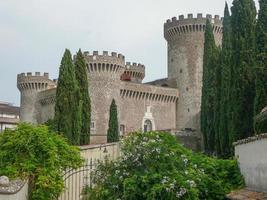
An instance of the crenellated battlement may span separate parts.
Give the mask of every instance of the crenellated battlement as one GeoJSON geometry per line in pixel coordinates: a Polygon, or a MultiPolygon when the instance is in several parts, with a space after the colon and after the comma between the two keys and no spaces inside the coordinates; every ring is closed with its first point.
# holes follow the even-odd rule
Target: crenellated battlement
{"type": "Polygon", "coordinates": [[[139,64],[136,63],[126,62],[125,69],[124,73],[122,75],[121,80],[126,80],[130,81],[137,82],[141,83],[145,76],[145,67],[144,65],[139,63],[139,64]]]}
{"type": "Polygon", "coordinates": [[[99,54],[99,51],[93,51],[93,52],[91,55],[89,51],[85,51],[84,54],[84,56],[97,56],[112,57],[122,59],[124,60],[126,58],[121,54],[119,52],[119,54],[116,52],[110,52],[110,53],[107,51],[103,51],[102,54],[99,54]]]}
{"type": "Polygon", "coordinates": [[[184,15],[179,15],[177,19],[177,16],[167,20],[166,21],[164,25],[164,35],[165,39],[169,39],[177,35],[186,34],[196,32],[203,32],[205,31],[206,23],[206,19],[210,19],[213,26],[214,33],[221,34],[222,34],[222,24],[223,18],[219,18],[221,17],[219,15],[215,15],[214,18],[212,15],[208,14],[204,17],[201,13],[194,17],[193,14],[188,14],[186,19],[184,15]]]}
{"type": "Polygon", "coordinates": [[[99,73],[106,73],[106,72],[115,74],[115,73],[120,75],[123,73],[125,65],[125,57],[121,54],[114,52],[109,53],[108,51],[103,51],[100,55],[98,51],[93,51],[93,53],[91,54],[87,51],[85,51],[84,54],[85,59],[87,63],[87,67],[89,74],[92,73],[96,72],[99,73]]]}
{"type": "Polygon", "coordinates": [[[17,86],[20,91],[25,90],[44,90],[50,88],[56,87],[56,83],[53,81],[49,79],[49,73],[45,73],[41,74],[40,72],[31,73],[33,72],[29,72],[25,73],[21,73],[17,75],[17,86]]]}

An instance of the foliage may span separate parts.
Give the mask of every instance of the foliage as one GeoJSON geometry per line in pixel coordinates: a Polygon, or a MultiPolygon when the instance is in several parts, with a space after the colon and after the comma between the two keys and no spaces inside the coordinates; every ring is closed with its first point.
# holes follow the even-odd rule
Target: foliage
{"type": "MultiPolygon", "coordinates": [[[[256,76],[256,83],[255,81],[256,89],[256,93],[254,107],[254,116],[258,115],[261,111],[267,104],[267,25],[266,27],[267,21],[267,1],[265,0],[260,0],[259,3],[260,7],[259,11],[257,24],[256,29],[256,42],[257,64],[257,69],[255,70],[256,76]]],[[[258,127],[257,128],[255,127],[256,134],[257,133],[261,133],[266,130],[263,129],[258,127]]],[[[265,126],[263,123],[263,126],[267,127],[266,120],[265,122],[265,126]]],[[[255,121],[254,124],[256,123],[255,121]]]]}
{"type": "Polygon", "coordinates": [[[229,93],[229,89],[231,85],[232,80],[230,79],[231,77],[231,55],[232,51],[231,42],[231,25],[229,9],[227,3],[225,5],[223,25],[223,29],[222,48],[220,59],[221,71],[221,89],[220,87],[221,98],[219,102],[218,102],[220,106],[218,110],[217,111],[219,114],[219,123],[217,129],[218,131],[216,135],[217,135],[217,140],[219,141],[216,146],[216,154],[222,157],[228,157],[230,154],[231,144],[229,144],[229,134],[228,127],[229,121],[228,117],[230,111],[228,110],[229,106],[229,100],[230,98],[229,93]]]}
{"type": "Polygon", "coordinates": [[[74,68],[70,51],[66,49],[62,59],[60,68],[56,94],[55,117],[55,126],[57,131],[64,134],[65,137],[68,138],[69,142],[72,144],[78,145],[80,142],[81,118],[81,109],[82,103],[80,100],[80,94],[75,76],[74,68]]]}
{"type": "Polygon", "coordinates": [[[78,148],[68,144],[65,138],[49,130],[47,126],[35,126],[28,124],[21,124],[14,130],[5,130],[3,134],[0,135],[0,175],[6,175],[12,178],[16,178],[19,177],[23,179],[29,179],[30,197],[31,200],[41,200],[56,199],[62,191],[64,187],[63,179],[61,175],[62,171],[68,168],[78,168],[83,162],[80,156],[78,148]]]}
{"type": "Polygon", "coordinates": [[[244,183],[235,160],[219,160],[205,156],[201,154],[195,154],[190,151],[177,142],[174,136],[164,132],[149,132],[143,133],[137,132],[132,134],[122,141],[122,155],[120,160],[100,163],[93,175],[94,187],[91,189],[86,187],[84,199],[89,199],[100,200],[104,199],[109,200],[119,199],[136,200],[143,200],[147,199],[152,200],[160,200],[187,199],[194,200],[201,199],[216,200],[224,199],[225,194],[231,190],[237,188],[242,187],[244,183]]]}
{"type": "Polygon", "coordinates": [[[207,20],[206,26],[205,37],[204,49],[203,66],[203,81],[201,107],[201,130],[204,137],[204,141],[205,149],[207,153],[213,153],[215,150],[215,123],[216,101],[217,89],[216,87],[218,79],[213,77],[217,77],[216,74],[218,67],[219,49],[216,47],[213,33],[213,29],[210,20],[207,20]]]}
{"type": "Polygon", "coordinates": [[[256,11],[255,4],[253,0],[234,0],[233,5],[231,9],[232,13],[231,19],[232,35],[231,33],[232,53],[232,58],[231,62],[233,70],[231,74],[231,81],[229,108],[230,112],[228,117],[229,127],[229,143],[231,144],[236,140],[245,138],[253,134],[253,126],[254,104],[255,88],[254,84],[255,56],[255,35],[256,15],[256,11]]]}
{"type": "Polygon", "coordinates": [[[88,81],[86,67],[86,63],[83,55],[81,51],[82,50],[79,50],[76,57],[75,62],[75,76],[78,84],[80,96],[80,99],[82,103],[81,117],[82,125],[81,123],[81,128],[80,145],[85,145],[90,143],[90,125],[91,105],[89,96],[88,85],[88,81]]]}
{"type": "Polygon", "coordinates": [[[119,141],[119,137],[118,122],[117,111],[117,107],[114,99],[113,98],[110,108],[109,127],[107,135],[107,141],[108,143],[115,142],[119,141]]]}

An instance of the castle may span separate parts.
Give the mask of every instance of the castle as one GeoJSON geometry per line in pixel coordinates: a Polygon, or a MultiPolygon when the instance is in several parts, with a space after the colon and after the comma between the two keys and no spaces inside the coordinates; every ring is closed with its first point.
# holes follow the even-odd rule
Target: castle
{"type": "MultiPolygon", "coordinates": [[[[118,109],[118,113],[119,129],[122,136],[130,132],[138,130],[144,131],[155,130],[166,130],[180,132],[187,130],[198,133],[200,132],[200,113],[202,82],[204,43],[204,36],[206,20],[210,19],[213,25],[214,34],[215,40],[217,45],[221,45],[222,35],[222,20],[217,14],[214,18],[210,15],[203,16],[199,13],[194,19],[193,14],[188,14],[187,18],[181,15],[177,18],[168,19],[164,25],[164,36],[168,44],[168,77],[166,78],[147,83],[141,83],[145,76],[145,66],[141,64],[125,62],[125,58],[122,54],[118,54],[113,51],[110,55],[106,50],[101,54],[95,50],[91,55],[88,51],[83,53],[87,63],[87,66],[89,86],[88,87],[92,105],[91,122],[91,143],[105,143],[108,128],[109,114],[109,110],[112,99],[115,99],[118,109]]],[[[21,121],[36,123],[43,123],[54,116],[54,111],[56,92],[56,81],[50,80],[48,73],[41,74],[37,71],[35,74],[29,73],[22,73],[17,75],[17,86],[21,93],[21,113],[20,117],[21,121]]]]}

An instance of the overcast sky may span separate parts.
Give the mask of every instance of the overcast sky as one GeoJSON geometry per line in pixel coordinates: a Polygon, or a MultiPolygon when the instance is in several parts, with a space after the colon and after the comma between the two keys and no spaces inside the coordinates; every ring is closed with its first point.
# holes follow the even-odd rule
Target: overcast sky
{"type": "Polygon", "coordinates": [[[19,91],[16,87],[16,74],[23,72],[49,72],[51,78],[57,78],[59,65],[64,49],[69,48],[74,54],[80,47],[83,51],[104,50],[113,51],[124,54],[127,61],[142,63],[146,65],[146,76],[145,81],[149,81],[160,78],[166,77],[167,55],[166,43],[163,37],[163,25],[166,19],[183,14],[193,13],[195,17],[197,13],[209,14],[222,16],[225,0],[28,0],[24,1],[20,0],[0,0],[0,101],[6,101],[19,105],[20,99],[19,91]]]}

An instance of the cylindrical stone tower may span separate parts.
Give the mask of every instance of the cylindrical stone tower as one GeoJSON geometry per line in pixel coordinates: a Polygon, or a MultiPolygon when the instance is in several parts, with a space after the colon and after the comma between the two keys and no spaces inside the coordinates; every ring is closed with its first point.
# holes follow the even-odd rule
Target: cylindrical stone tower
{"type": "Polygon", "coordinates": [[[116,99],[115,100],[117,106],[118,114],[119,119],[120,107],[120,86],[121,82],[120,78],[124,71],[125,67],[125,59],[123,55],[112,52],[110,56],[107,51],[103,51],[103,55],[99,55],[97,51],[94,51],[92,55],[89,54],[89,52],[83,52],[87,63],[89,86],[89,91],[91,99],[92,116],[91,114],[93,124],[91,124],[91,143],[105,143],[107,140],[107,134],[109,118],[109,112],[112,99],[116,99]]]}
{"type": "Polygon", "coordinates": [[[34,76],[31,72],[27,72],[29,73],[22,73],[17,75],[17,87],[20,91],[21,95],[20,100],[20,120],[23,122],[38,123],[38,115],[39,110],[37,109],[38,105],[38,93],[41,91],[52,88],[56,87],[56,85],[53,81],[49,79],[49,74],[45,72],[42,76],[39,72],[35,72],[34,76]]]}
{"type": "Polygon", "coordinates": [[[183,129],[188,128],[196,130],[200,130],[200,111],[202,87],[203,60],[204,46],[204,35],[207,18],[211,20],[213,27],[216,44],[221,46],[222,34],[222,21],[217,14],[213,19],[211,15],[202,18],[202,14],[198,14],[196,19],[191,13],[186,19],[182,14],[178,20],[175,16],[171,20],[167,20],[164,26],[164,36],[168,44],[168,80],[176,80],[177,86],[180,94],[177,107],[177,129],[183,129]]]}

